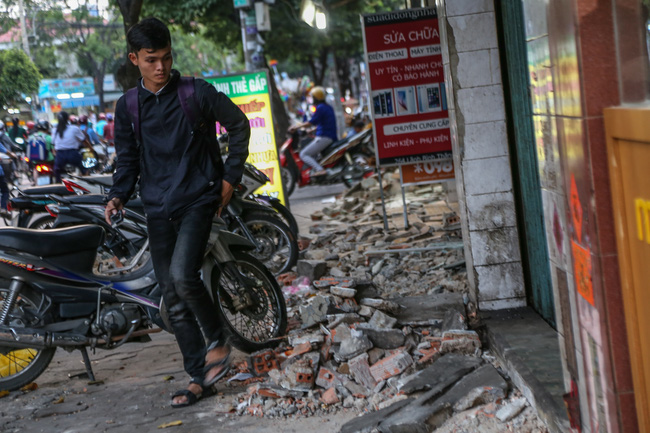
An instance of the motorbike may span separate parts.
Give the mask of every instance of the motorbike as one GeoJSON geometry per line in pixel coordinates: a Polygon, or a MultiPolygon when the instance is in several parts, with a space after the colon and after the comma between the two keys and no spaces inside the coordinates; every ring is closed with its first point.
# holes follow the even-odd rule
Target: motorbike
{"type": "MultiPolygon", "coordinates": [[[[82,225],[73,227],[43,231],[9,227],[0,229],[0,390],[16,390],[34,381],[49,365],[57,348],[80,351],[90,380],[95,381],[87,349],[114,349],[124,344],[150,341],[150,334],[164,330],[171,332],[167,311],[156,282],[138,278],[117,281],[109,277],[98,277],[92,273],[95,253],[104,240],[105,230],[97,225],[82,225]]],[[[273,276],[262,264],[248,253],[253,247],[246,239],[226,231],[224,222],[215,217],[201,271],[202,277],[214,303],[215,313],[221,318],[232,345],[247,353],[275,346],[285,333],[287,325],[286,306],[282,292],[273,276]]]]}
{"type": "MultiPolygon", "coordinates": [[[[242,180],[236,187],[230,202],[222,212],[222,216],[230,230],[245,237],[255,245],[255,250],[250,253],[263,262],[273,274],[278,275],[289,270],[297,263],[299,251],[297,240],[297,222],[288,209],[281,204],[279,200],[255,195],[251,193],[269,180],[267,176],[250,164],[246,164],[242,180]],[[296,230],[284,223],[285,218],[296,230]]],[[[87,194],[93,192],[107,194],[112,186],[112,177],[105,175],[85,177],[74,177],[70,179],[63,179],[64,185],[69,189],[79,194],[87,194]]],[[[140,207],[143,216],[145,211],[140,207]]],[[[132,200],[126,206],[131,206],[132,200]]]]}
{"type": "Polygon", "coordinates": [[[34,164],[32,172],[32,182],[36,185],[40,186],[54,183],[55,176],[54,171],[54,166],[53,162],[42,161],[34,164]]]}
{"type": "Polygon", "coordinates": [[[368,164],[370,157],[367,150],[372,147],[372,129],[367,129],[349,137],[332,143],[320,153],[319,163],[328,170],[326,175],[314,177],[310,176],[311,168],[299,157],[300,147],[310,141],[303,131],[298,130],[288,133],[288,137],[280,148],[280,161],[283,182],[287,195],[292,195],[296,185],[300,187],[308,185],[322,185],[342,182],[349,187],[370,174],[375,170],[368,164]]]}

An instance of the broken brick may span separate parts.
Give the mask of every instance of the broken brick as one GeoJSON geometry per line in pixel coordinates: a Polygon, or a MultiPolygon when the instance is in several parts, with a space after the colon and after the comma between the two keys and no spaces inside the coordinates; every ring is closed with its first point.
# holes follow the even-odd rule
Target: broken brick
{"type": "Polygon", "coordinates": [[[369,389],[373,389],[377,384],[377,382],[371,373],[370,368],[368,361],[369,357],[367,353],[364,353],[360,355],[350,360],[349,360],[348,364],[350,372],[355,381],[369,389]]]}
{"type": "Polygon", "coordinates": [[[316,385],[317,385],[323,388],[328,389],[336,386],[340,381],[335,373],[323,367],[321,367],[318,373],[318,376],[316,380],[316,385]]]}
{"type": "Polygon", "coordinates": [[[249,368],[250,372],[256,376],[260,376],[267,375],[270,370],[276,369],[280,368],[275,354],[271,349],[261,351],[257,352],[250,355],[249,360],[249,368]]]}
{"type": "Polygon", "coordinates": [[[377,382],[388,379],[401,373],[414,362],[411,357],[406,351],[397,351],[397,352],[379,361],[370,367],[371,374],[377,382]]]}
{"type": "Polygon", "coordinates": [[[329,388],[324,392],[320,398],[320,401],[324,403],[329,405],[338,403],[341,401],[340,400],[337,393],[335,388],[329,388]]]}

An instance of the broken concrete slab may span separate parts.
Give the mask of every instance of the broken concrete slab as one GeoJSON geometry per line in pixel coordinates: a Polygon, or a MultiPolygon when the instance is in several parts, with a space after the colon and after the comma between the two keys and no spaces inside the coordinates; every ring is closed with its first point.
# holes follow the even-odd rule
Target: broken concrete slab
{"type": "Polygon", "coordinates": [[[451,414],[451,407],[477,388],[484,388],[495,387],[495,394],[504,393],[507,385],[503,379],[491,365],[487,365],[466,375],[448,391],[441,395],[439,390],[432,389],[426,392],[409,404],[380,423],[378,430],[383,433],[411,433],[420,432],[427,433],[440,426],[451,414]]]}
{"type": "Polygon", "coordinates": [[[388,407],[354,419],[345,424],[341,428],[340,433],[370,433],[374,431],[384,419],[388,417],[392,414],[399,411],[413,401],[413,399],[408,399],[399,401],[388,407]]]}
{"type": "Polygon", "coordinates": [[[367,324],[361,324],[356,327],[363,332],[370,340],[374,346],[384,349],[395,349],[403,345],[405,341],[405,335],[400,329],[389,329],[372,327],[367,324]]]}
{"type": "Polygon", "coordinates": [[[507,383],[492,364],[485,364],[463,378],[448,392],[444,395],[448,402],[453,405],[455,411],[460,411],[465,410],[480,404],[487,404],[505,398],[508,387],[507,383]]]}
{"type": "Polygon", "coordinates": [[[441,357],[430,366],[412,375],[402,379],[398,383],[398,390],[409,394],[416,391],[427,390],[437,390],[440,392],[459,379],[475,369],[483,362],[482,359],[473,357],[453,354],[449,354],[441,357]]]}
{"type": "Polygon", "coordinates": [[[401,306],[400,310],[392,312],[397,321],[400,326],[410,325],[411,326],[424,326],[441,324],[444,320],[445,316],[449,310],[455,310],[464,316],[465,310],[462,294],[458,293],[444,293],[433,296],[420,296],[393,298],[389,299],[393,302],[401,306]]]}

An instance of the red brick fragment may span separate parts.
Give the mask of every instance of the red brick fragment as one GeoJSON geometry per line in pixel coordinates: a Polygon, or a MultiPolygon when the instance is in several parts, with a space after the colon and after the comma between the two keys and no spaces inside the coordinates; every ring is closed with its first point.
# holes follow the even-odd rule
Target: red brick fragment
{"type": "Polygon", "coordinates": [[[378,382],[385,380],[401,373],[414,362],[411,357],[406,351],[399,351],[379,361],[370,367],[370,372],[374,379],[378,382]]]}
{"type": "Polygon", "coordinates": [[[322,403],[330,405],[335,404],[340,402],[340,400],[336,392],[336,388],[330,388],[324,392],[320,398],[320,400],[322,403]]]}

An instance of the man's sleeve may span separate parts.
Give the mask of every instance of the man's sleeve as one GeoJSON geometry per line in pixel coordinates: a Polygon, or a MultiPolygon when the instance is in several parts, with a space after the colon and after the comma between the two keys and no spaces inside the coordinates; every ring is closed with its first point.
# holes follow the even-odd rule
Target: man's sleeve
{"type": "Polygon", "coordinates": [[[224,175],[223,179],[234,185],[240,181],[244,170],[244,164],[248,156],[248,148],[250,136],[250,128],[249,121],[245,114],[223,93],[216,90],[212,85],[198,78],[195,82],[195,91],[200,107],[204,113],[209,112],[215,120],[228,131],[229,141],[228,150],[228,156],[225,162],[224,175]]]}
{"type": "Polygon", "coordinates": [[[125,99],[123,95],[117,102],[115,113],[115,148],[117,159],[116,169],[113,175],[113,183],[108,196],[109,200],[115,197],[119,198],[122,203],[126,203],[131,195],[132,195],[140,173],[140,151],[134,135],[126,108],[125,99]]]}
{"type": "Polygon", "coordinates": [[[318,126],[322,121],[323,113],[322,104],[319,104],[316,109],[315,113],[314,114],[308,122],[312,124],[313,125],[318,126]]]}

